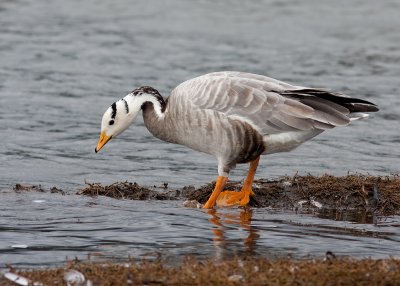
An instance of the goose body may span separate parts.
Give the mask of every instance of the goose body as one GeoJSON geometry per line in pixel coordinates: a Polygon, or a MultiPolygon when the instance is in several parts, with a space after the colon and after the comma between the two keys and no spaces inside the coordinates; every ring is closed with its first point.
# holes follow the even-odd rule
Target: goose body
{"type": "Polygon", "coordinates": [[[218,161],[218,177],[216,187],[205,207],[209,208],[214,206],[216,202],[220,205],[247,204],[251,191],[251,186],[260,155],[289,151],[324,131],[335,127],[348,125],[352,120],[368,117],[364,112],[378,111],[377,106],[370,102],[319,89],[307,88],[293,85],[261,75],[239,72],[217,72],[200,76],[184,82],[174,89],[166,101],[153,87],[140,87],[112,105],[104,114],[102,122],[102,131],[96,152],[109,140],[125,130],[133,121],[142,109],[145,126],[155,137],[168,142],[184,145],[195,150],[214,155],[218,161]],[[250,163],[250,169],[241,192],[221,192],[231,170],[239,163],[250,163]]]}

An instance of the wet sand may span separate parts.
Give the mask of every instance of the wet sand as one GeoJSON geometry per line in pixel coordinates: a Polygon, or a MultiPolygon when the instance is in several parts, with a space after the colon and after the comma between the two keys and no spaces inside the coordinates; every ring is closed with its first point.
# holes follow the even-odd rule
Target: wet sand
{"type": "MultiPolygon", "coordinates": [[[[25,270],[19,270],[11,269],[12,273],[16,273],[29,280],[30,285],[65,285],[67,281],[71,281],[80,277],[83,282],[69,285],[400,285],[400,260],[388,259],[379,260],[365,259],[360,260],[344,259],[336,259],[332,253],[328,253],[324,259],[311,259],[293,260],[288,258],[273,260],[258,258],[235,258],[228,261],[198,261],[190,257],[177,265],[170,266],[167,261],[128,261],[116,264],[108,263],[89,263],[71,262],[64,267],[55,269],[25,270]]],[[[0,277],[0,285],[10,285],[10,281],[4,277],[0,277]]]]}

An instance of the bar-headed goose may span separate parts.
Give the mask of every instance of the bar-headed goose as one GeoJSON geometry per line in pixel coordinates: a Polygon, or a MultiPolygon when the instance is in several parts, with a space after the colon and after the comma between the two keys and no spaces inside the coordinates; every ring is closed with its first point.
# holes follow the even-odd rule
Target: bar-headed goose
{"type": "Polygon", "coordinates": [[[296,86],[261,75],[230,71],[206,74],[184,82],[175,88],[167,99],[163,98],[156,89],[146,86],[136,89],[109,107],[103,116],[101,126],[101,134],[95,151],[98,152],[110,139],[115,138],[131,124],[142,109],[145,125],[154,136],[164,141],[184,145],[195,150],[214,155],[218,161],[218,176],[214,191],[203,208],[212,208],[215,204],[223,206],[238,205],[247,205],[252,191],[252,183],[261,155],[289,151],[324,131],[335,127],[348,125],[352,120],[368,117],[364,112],[374,112],[379,110],[376,105],[367,101],[320,89],[296,86]],[[229,191],[221,192],[228,179],[229,172],[239,163],[250,163],[250,168],[241,191],[237,192],[229,191]]]}

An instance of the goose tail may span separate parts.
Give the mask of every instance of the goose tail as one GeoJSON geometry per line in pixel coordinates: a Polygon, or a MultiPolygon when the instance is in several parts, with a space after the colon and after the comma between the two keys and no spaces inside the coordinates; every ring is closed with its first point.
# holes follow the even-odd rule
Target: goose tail
{"type": "Polygon", "coordinates": [[[353,113],[350,113],[348,116],[350,120],[350,121],[361,120],[367,119],[369,116],[369,114],[357,112],[353,113]]]}

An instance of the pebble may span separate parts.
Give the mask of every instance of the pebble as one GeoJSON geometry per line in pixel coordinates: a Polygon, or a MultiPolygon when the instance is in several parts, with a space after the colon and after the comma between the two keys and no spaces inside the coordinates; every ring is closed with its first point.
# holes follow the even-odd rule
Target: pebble
{"type": "Polygon", "coordinates": [[[315,207],[320,208],[324,207],[323,206],[320,202],[316,201],[313,199],[309,200],[311,201],[307,200],[301,200],[296,203],[300,206],[303,206],[304,204],[309,203],[315,207]]]}
{"type": "Polygon", "coordinates": [[[312,199],[311,202],[312,205],[318,208],[322,208],[323,205],[319,202],[312,199]]]}
{"type": "Polygon", "coordinates": [[[202,208],[203,205],[197,201],[195,200],[187,200],[183,202],[183,206],[189,208],[202,208]]]}

